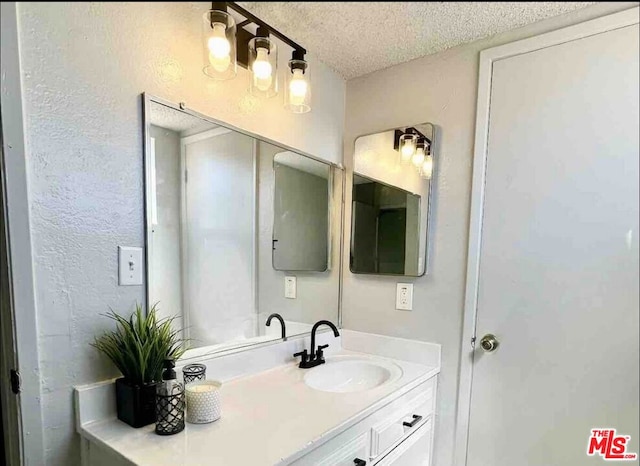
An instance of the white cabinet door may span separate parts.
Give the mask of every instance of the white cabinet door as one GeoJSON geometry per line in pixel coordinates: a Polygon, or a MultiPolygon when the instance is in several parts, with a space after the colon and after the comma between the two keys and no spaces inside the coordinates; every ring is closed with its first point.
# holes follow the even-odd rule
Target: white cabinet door
{"type": "Polygon", "coordinates": [[[405,440],[378,462],[375,466],[430,466],[432,420],[430,419],[405,440]]]}

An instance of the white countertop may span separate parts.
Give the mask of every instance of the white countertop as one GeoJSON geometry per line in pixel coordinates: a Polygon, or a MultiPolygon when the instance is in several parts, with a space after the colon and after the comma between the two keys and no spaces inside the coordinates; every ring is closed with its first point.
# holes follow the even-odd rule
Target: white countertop
{"type": "MultiPolygon", "coordinates": [[[[198,361],[206,364],[208,378],[222,381],[222,419],[210,424],[198,425],[187,423],[184,432],[171,436],[158,436],[154,431],[154,425],[135,429],[116,419],[115,392],[114,380],[76,387],[75,392],[77,431],[84,439],[137,466],[286,465],[301,457],[439,373],[441,347],[437,344],[341,329],[340,338],[334,338],[332,332],[318,332],[316,344],[330,344],[325,354],[328,368],[332,361],[347,357],[378,359],[396,364],[401,370],[401,376],[371,390],[348,393],[335,393],[316,390],[304,384],[304,376],[312,371],[298,368],[291,355],[309,347],[309,337],[305,336],[258,346],[244,351],[205,356],[198,361]]],[[[181,365],[197,361],[189,360],[178,363],[178,371],[181,365]]]]}
{"type": "Polygon", "coordinates": [[[230,466],[287,464],[328,440],[375,411],[438,373],[440,368],[344,350],[336,354],[392,361],[402,369],[402,375],[396,380],[367,391],[348,393],[333,393],[311,389],[302,380],[308,370],[299,369],[296,364],[292,363],[226,382],[222,390],[222,418],[214,423],[201,425],[187,424],[184,432],[166,437],[155,435],[154,424],[137,430],[116,419],[101,420],[80,425],[79,432],[86,438],[104,446],[135,464],[142,466],[195,466],[217,464],[230,466]]]}

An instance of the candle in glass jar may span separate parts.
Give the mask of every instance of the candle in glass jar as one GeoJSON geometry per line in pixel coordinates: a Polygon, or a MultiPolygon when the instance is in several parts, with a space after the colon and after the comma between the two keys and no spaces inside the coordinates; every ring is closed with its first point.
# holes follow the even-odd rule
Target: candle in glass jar
{"type": "Polygon", "coordinates": [[[185,387],[187,408],[187,413],[186,418],[187,422],[198,424],[214,422],[221,417],[220,383],[213,381],[203,381],[189,384],[185,387]]]}

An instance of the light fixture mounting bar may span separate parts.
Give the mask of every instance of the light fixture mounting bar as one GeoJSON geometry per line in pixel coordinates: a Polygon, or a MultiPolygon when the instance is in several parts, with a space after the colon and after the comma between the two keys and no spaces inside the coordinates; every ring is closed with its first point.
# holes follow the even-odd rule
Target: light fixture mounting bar
{"type": "MultiPolygon", "coordinates": [[[[227,6],[244,17],[250,22],[263,27],[269,30],[269,32],[291,47],[304,55],[307,53],[306,49],[301,46],[262,20],[234,2],[225,2],[227,6]]],[[[249,23],[245,21],[239,24],[243,26],[249,23]]]]}

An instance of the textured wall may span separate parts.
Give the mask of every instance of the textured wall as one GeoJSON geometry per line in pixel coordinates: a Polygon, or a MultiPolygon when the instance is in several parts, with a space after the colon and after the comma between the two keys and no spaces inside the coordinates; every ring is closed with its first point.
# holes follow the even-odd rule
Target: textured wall
{"type": "MultiPolygon", "coordinates": [[[[72,386],[115,376],[113,368],[88,345],[95,335],[112,324],[100,315],[111,307],[124,312],[143,299],[143,288],[117,286],[117,245],[143,246],[142,123],[140,93],[145,91],[175,102],[184,101],[193,109],[331,161],[341,162],[344,119],[344,82],[331,71],[312,61],[314,108],[310,114],[294,115],[284,111],[281,96],[266,102],[247,97],[245,70],[233,81],[220,83],[208,79],[201,71],[200,18],[208,3],[20,3],[18,7],[29,179],[40,353],[41,385],[47,465],[73,466],[79,464],[79,440],[75,433],[72,404],[72,386]]],[[[281,52],[282,66],[288,57],[281,52]]]]}
{"type": "MultiPolygon", "coordinates": [[[[354,142],[359,135],[429,121],[441,127],[439,157],[435,179],[435,205],[433,218],[430,275],[411,280],[414,284],[414,308],[413,312],[395,311],[394,306],[396,278],[354,275],[348,271],[348,247],[344,255],[345,265],[343,303],[343,320],[345,328],[436,342],[443,345],[443,360],[439,391],[439,403],[436,427],[436,466],[452,465],[455,413],[465,278],[469,210],[479,51],[488,48],[553,30],[637,5],[637,3],[604,3],[459,47],[349,81],[347,87],[347,113],[345,133],[345,163],[348,169],[352,166],[354,142]]],[[[346,225],[350,224],[351,193],[348,188],[346,202],[347,216],[346,225]]],[[[347,228],[344,245],[348,245],[350,237],[347,228]]]]}

